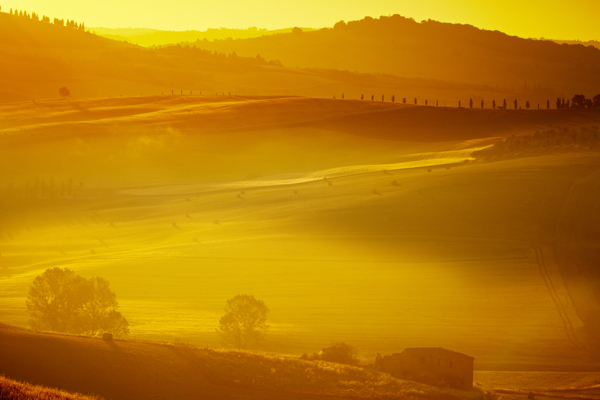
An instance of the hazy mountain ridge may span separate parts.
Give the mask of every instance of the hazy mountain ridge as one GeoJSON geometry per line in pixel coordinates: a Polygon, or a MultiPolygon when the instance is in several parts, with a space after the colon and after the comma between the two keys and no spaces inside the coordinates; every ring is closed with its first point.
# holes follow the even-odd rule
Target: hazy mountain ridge
{"type": "Polygon", "coordinates": [[[519,38],[496,31],[487,31],[468,25],[450,24],[430,20],[419,23],[397,15],[375,19],[368,17],[363,20],[337,23],[334,28],[299,34],[289,34],[233,41],[200,43],[200,47],[213,51],[235,52],[246,56],[260,54],[264,57],[278,59],[286,66],[306,68],[345,69],[369,73],[386,73],[408,77],[433,78],[443,80],[505,86],[516,88],[541,86],[569,92],[584,91],[598,92],[600,88],[600,50],[592,47],[561,45],[553,42],[519,38]]]}
{"type": "MultiPolygon", "coordinates": [[[[119,29],[97,28],[89,28],[89,31],[94,32],[99,35],[114,40],[124,41],[145,47],[171,45],[186,42],[244,39],[286,33],[291,33],[294,28],[277,29],[277,30],[260,29],[254,27],[246,29],[232,29],[228,28],[210,29],[210,28],[205,31],[192,30],[182,31],[171,31],[144,29],[119,29]]],[[[316,29],[310,28],[299,28],[305,31],[313,31],[316,29]]]]}

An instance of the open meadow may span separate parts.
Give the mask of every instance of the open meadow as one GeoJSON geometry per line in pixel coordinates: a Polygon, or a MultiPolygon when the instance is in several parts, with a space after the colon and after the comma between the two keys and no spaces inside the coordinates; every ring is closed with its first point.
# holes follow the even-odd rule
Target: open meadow
{"type": "Polygon", "coordinates": [[[387,103],[321,99],[218,96],[152,96],[134,98],[12,103],[0,106],[0,151],[2,219],[0,230],[0,321],[25,328],[29,321],[24,301],[33,278],[52,266],[68,267],[84,277],[101,276],[109,281],[130,324],[131,338],[182,342],[211,347],[223,346],[215,331],[226,300],[242,292],[255,295],[269,306],[269,333],[261,350],[299,355],[314,352],[336,340],[352,343],[365,361],[409,347],[445,347],[474,356],[476,370],[578,370],[595,368],[582,317],[598,307],[594,297],[595,282],[579,279],[560,258],[567,252],[582,254],[580,262],[590,262],[595,243],[564,247],[555,241],[561,234],[575,240],[582,231],[595,231],[600,212],[592,200],[600,188],[600,151],[572,144],[533,155],[487,160],[474,156],[501,137],[564,126],[589,126],[598,122],[599,114],[575,111],[498,111],[418,107],[387,103]],[[572,227],[564,217],[580,213],[583,206],[587,217],[568,219],[579,225],[572,227]],[[428,119],[422,128],[414,120],[428,119]]]}

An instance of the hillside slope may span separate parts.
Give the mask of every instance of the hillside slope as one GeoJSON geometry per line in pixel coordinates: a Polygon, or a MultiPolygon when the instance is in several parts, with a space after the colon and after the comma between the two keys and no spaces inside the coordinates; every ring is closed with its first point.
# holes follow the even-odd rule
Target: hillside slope
{"type": "Polygon", "coordinates": [[[296,357],[194,348],[189,346],[125,341],[104,342],[99,339],[43,334],[0,328],[0,346],[2,353],[0,360],[0,371],[12,378],[74,391],[99,394],[108,399],[116,400],[137,399],[196,399],[200,398],[229,399],[292,399],[365,398],[377,397],[411,399],[474,399],[481,396],[481,391],[464,392],[435,388],[412,382],[399,380],[377,372],[332,363],[300,360],[296,357]]]}
{"type": "MultiPolygon", "coordinates": [[[[530,100],[535,108],[558,95],[571,96],[572,92],[563,93],[556,84],[566,79],[571,83],[585,80],[586,92],[594,87],[596,75],[588,76],[582,71],[572,74],[553,68],[548,69],[553,82],[546,87],[535,87],[537,81],[524,76],[518,71],[510,73],[511,79],[531,82],[527,90],[522,90],[522,82],[515,86],[485,72],[494,79],[479,79],[480,75],[467,64],[465,76],[430,70],[435,64],[454,65],[446,60],[425,61],[427,68],[422,68],[401,43],[381,41],[375,36],[362,33],[350,34],[339,29],[297,33],[284,33],[262,38],[211,42],[195,41],[191,44],[149,49],[96,36],[90,33],[0,12],[0,55],[4,61],[0,66],[0,102],[27,101],[59,97],[58,88],[65,86],[70,89],[72,98],[139,96],[143,95],[204,93],[251,95],[298,95],[316,97],[360,98],[381,100],[412,103],[448,106],[465,105],[473,97],[477,107],[483,99],[487,108],[491,108],[491,101],[518,98],[521,105],[530,100]],[[363,68],[355,62],[375,64],[363,68]],[[291,59],[288,49],[291,45],[295,49],[291,59]],[[348,68],[370,73],[347,72],[348,68]],[[297,65],[309,67],[298,70],[297,65]],[[558,71],[559,77],[551,75],[558,71]]],[[[499,57],[514,62],[514,54],[505,55],[502,49],[488,50],[486,57],[499,57]]],[[[561,66],[577,46],[564,46],[571,50],[559,55],[561,66]]],[[[594,65],[595,55],[590,54],[591,64],[585,61],[584,65],[594,65]]],[[[506,76],[507,65],[500,63],[500,68],[506,76]]],[[[447,53],[434,51],[435,56],[447,53]]]]}
{"type": "Polygon", "coordinates": [[[430,20],[419,23],[397,15],[388,17],[383,16],[378,19],[367,17],[362,20],[336,24],[335,28],[297,34],[286,34],[242,40],[199,43],[201,47],[212,51],[227,52],[235,51],[238,55],[251,56],[258,54],[270,59],[277,59],[289,67],[353,70],[368,73],[386,73],[407,77],[417,77],[509,87],[529,94],[530,98],[542,99],[556,92],[562,96],[577,92],[594,95],[600,92],[600,49],[578,45],[560,45],[551,41],[530,40],[509,36],[497,31],[485,31],[469,25],[448,24],[430,20]]]}
{"type": "Polygon", "coordinates": [[[0,375],[0,399],[7,400],[103,400],[97,396],[88,396],[62,391],[55,389],[23,383],[5,378],[6,377],[0,375]]]}
{"type": "MultiPolygon", "coordinates": [[[[106,38],[122,41],[146,47],[155,46],[160,46],[185,42],[193,42],[207,40],[211,41],[218,40],[226,40],[250,38],[283,33],[292,33],[292,28],[274,30],[260,29],[255,28],[245,29],[229,29],[225,28],[215,29],[209,29],[205,31],[190,30],[186,31],[176,31],[129,29],[88,28],[88,30],[106,38]]],[[[311,31],[316,30],[309,28],[302,28],[303,31],[311,31]]]]}

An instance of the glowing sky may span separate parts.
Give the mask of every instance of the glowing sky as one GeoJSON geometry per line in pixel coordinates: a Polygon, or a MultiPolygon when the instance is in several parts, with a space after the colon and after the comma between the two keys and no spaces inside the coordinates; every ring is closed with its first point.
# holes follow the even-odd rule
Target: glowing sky
{"type": "Polygon", "coordinates": [[[596,22],[600,11],[600,0],[580,0],[576,2],[561,0],[329,0],[91,0],[0,0],[3,11],[13,8],[23,9],[54,17],[72,19],[85,22],[86,26],[115,28],[120,27],[154,28],[168,30],[202,30],[221,27],[242,28],[253,26],[272,29],[296,26],[309,27],[319,27],[332,26],[336,21],[361,19],[367,15],[374,17],[396,13],[419,20],[432,19],[445,22],[468,23],[484,29],[498,30],[524,37],[542,37],[558,39],[600,40],[600,25],[596,22]]]}

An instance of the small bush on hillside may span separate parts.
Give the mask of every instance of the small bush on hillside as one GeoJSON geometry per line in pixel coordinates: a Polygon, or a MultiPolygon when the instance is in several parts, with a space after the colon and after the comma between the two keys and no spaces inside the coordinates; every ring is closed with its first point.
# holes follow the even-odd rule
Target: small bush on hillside
{"type": "Polygon", "coordinates": [[[303,354],[300,358],[307,360],[319,360],[354,366],[358,366],[360,362],[357,356],[357,352],[354,347],[343,342],[337,342],[339,343],[334,343],[329,347],[324,348],[318,353],[314,353],[311,355],[303,354]]]}

